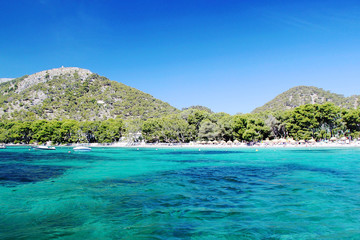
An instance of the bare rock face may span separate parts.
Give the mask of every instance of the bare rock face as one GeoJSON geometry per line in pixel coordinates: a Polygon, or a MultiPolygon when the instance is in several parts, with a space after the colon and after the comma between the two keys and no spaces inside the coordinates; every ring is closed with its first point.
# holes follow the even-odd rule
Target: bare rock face
{"type": "Polygon", "coordinates": [[[15,78],[0,78],[0,84],[3,83],[13,80],[15,78]]]}
{"type": "Polygon", "coordinates": [[[60,67],[62,68],[57,68],[49,70],[39,72],[31,75],[27,77],[22,81],[20,82],[16,91],[16,93],[19,93],[32,86],[40,83],[44,83],[53,79],[54,77],[59,76],[67,76],[76,75],[79,79],[80,80],[84,80],[93,73],[89,70],[75,67],[60,67]]]}
{"type": "Polygon", "coordinates": [[[26,75],[9,82],[1,83],[0,94],[0,119],[26,120],[43,119],[63,119],[86,120],[90,121],[95,120],[103,120],[111,118],[134,119],[144,119],[167,115],[179,111],[170,105],[155,98],[150,95],[125,85],[119,82],[109,80],[105,77],[95,74],[88,70],[75,67],[61,68],[47,70],[30,75],[26,75]]]}

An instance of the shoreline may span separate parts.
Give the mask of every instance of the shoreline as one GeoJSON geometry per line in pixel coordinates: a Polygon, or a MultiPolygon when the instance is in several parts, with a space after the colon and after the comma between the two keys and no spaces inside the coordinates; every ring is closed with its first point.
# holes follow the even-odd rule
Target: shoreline
{"type": "MultiPolygon", "coordinates": [[[[153,148],[157,148],[161,149],[166,148],[173,148],[196,149],[253,149],[260,148],[258,149],[275,148],[329,148],[360,148],[360,142],[356,142],[352,143],[317,143],[295,144],[256,144],[251,146],[243,144],[221,145],[220,144],[216,145],[190,144],[163,144],[165,143],[157,144],[145,144],[129,145],[126,143],[102,144],[98,143],[82,144],[58,145],[50,145],[57,147],[67,147],[71,148],[79,146],[87,146],[93,148],[153,148]]],[[[6,144],[6,146],[13,147],[33,147],[33,144],[6,144]]]]}
{"type": "MultiPolygon", "coordinates": [[[[243,145],[226,146],[220,145],[167,145],[169,146],[163,145],[140,145],[121,147],[119,148],[160,148],[158,149],[165,148],[173,148],[196,149],[258,149],[270,149],[274,148],[278,149],[289,148],[324,148],[360,148],[360,144],[329,144],[324,145],[316,144],[309,145],[303,144],[305,145],[266,145],[268,146],[260,145],[255,145],[251,146],[243,145]]],[[[108,147],[120,147],[118,146],[105,146],[108,147]]],[[[98,146],[101,147],[105,147],[103,146],[98,146]]]]}

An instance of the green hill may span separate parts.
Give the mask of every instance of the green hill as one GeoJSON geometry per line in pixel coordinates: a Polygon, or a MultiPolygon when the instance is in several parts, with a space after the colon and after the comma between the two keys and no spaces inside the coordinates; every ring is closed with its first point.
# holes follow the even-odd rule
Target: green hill
{"type": "Polygon", "coordinates": [[[360,103],[360,96],[356,95],[349,97],[345,97],[342,95],[334,93],[324,90],[320,88],[309,86],[297,86],[286,91],[275,97],[275,98],[264,105],[255,109],[252,113],[257,113],[267,111],[279,111],[294,108],[301,105],[310,104],[314,104],[318,103],[321,104],[327,102],[331,102],[338,106],[346,108],[357,108],[360,103]]]}
{"type": "Polygon", "coordinates": [[[91,72],[88,69],[73,68],[61,68],[44,71],[27,76],[0,83],[0,119],[28,120],[35,119],[53,119],[98,120],[102,120],[119,117],[125,119],[147,118],[158,117],[180,111],[164,102],[157,99],[150,95],[136,89],[98,75],[91,72]]]}

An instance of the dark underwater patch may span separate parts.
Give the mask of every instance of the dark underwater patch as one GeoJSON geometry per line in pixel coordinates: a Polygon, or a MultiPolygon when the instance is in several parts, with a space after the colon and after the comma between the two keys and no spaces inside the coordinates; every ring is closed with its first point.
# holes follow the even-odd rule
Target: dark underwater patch
{"type": "Polygon", "coordinates": [[[119,184],[131,184],[136,183],[140,185],[144,185],[156,183],[167,183],[172,181],[181,186],[195,186],[202,190],[207,189],[212,189],[211,191],[217,191],[221,189],[225,189],[228,191],[233,191],[239,193],[244,191],[244,189],[252,189],[256,186],[266,186],[283,185],[277,178],[279,176],[291,174],[295,171],[307,171],[341,178],[346,177],[347,173],[336,169],[328,168],[314,167],[298,164],[280,164],[282,165],[264,167],[250,166],[214,166],[194,167],[173,171],[173,170],[161,172],[156,175],[146,175],[128,179],[124,181],[117,179],[110,180],[114,183],[118,181],[119,184]]]}
{"type": "Polygon", "coordinates": [[[241,185],[251,186],[258,185],[272,185],[277,176],[291,174],[295,171],[305,171],[314,172],[330,176],[343,177],[347,175],[347,173],[336,169],[328,168],[314,167],[298,164],[281,164],[281,165],[265,167],[249,166],[214,166],[194,167],[173,171],[174,170],[160,172],[155,175],[145,175],[127,179],[112,179],[104,180],[102,184],[121,185],[126,185],[130,184],[143,185],[151,184],[155,182],[167,182],[171,180],[183,185],[194,184],[202,187],[217,186],[221,186],[238,191],[242,190],[241,185]]]}
{"type": "Polygon", "coordinates": [[[83,162],[108,161],[114,160],[114,158],[110,158],[102,155],[100,159],[99,156],[87,152],[83,153],[76,152],[69,148],[67,149],[62,149],[54,151],[47,151],[31,150],[17,149],[20,151],[3,152],[0,157],[0,164],[32,164],[47,165],[48,163],[67,162],[67,161],[72,162],[76,161],[83,162]]]}
{"type": "Polygon", "coordinates": [[[16,163],[18,164],[0,164],[0,185],[16,185],[20,184],[33,183],[61,176],[69,167],[60,166],[42,165],[32,165],[22,164],[16,163]]]}
{"type": "Polygon", "coordinates": [[[301,153],[323,153],[321,154],[326,153],[335,153],[338,151],[335,149],[318,149],[306,148],[304,149],[291,149],[290,152],[301,153]]]}
{"type": "Polygon", "coordinates": [[[342,175],[346,175],[346,172],[335,169],[329,168],[313,167],[305,165],[295,164],[284,164],[286,165],[279,166],[280,171],[298,171],[296,170],[305,171],[316,172],[324,174],[339,176],[342,175]]]}
{"type": "Polygon", "coordinates": [[[199,151],[193,150],[195,151],[178,151],[168,152],[164,152],[164,154],[173,155],[194,155],[192,154],[201,155],[209,155],[226,154],[236,154],[247,153],[245,154],[256,153],[254,152],[242,151],[238,151],[228,150],[230,151],[225,150],[221,150],[217,151],[213,150],[203,150],[199,151]]]}
{"type": "Polygon", "coordinates": [[[116,184],[139,184],[139,182],[131,179],[107,179],[102,182],[105,184],[113,185],[116,184]]]}

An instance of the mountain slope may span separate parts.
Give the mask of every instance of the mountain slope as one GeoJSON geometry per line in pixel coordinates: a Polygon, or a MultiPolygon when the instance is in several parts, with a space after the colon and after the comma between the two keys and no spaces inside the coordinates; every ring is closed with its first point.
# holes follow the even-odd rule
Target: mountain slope
{"type": "Polygon", "coordinates": [[[13,78],[0,78],[0,84],[6,82],[13,80],[13,78]]]}
{"type": "Polygon", "coordinates": [[[348,97],[345,97],[342,95],[323,90],[323,89],[310,86],[297,86],[286,91],[280,94],[270,101],[261,107],[256,108],[252,113],[257,113],[267,111],[279,111],[294,108],[301,105],[308,104],[314,104],[318,103],[321,104],[327,102],[331,102],[338,106],[349,108],[357,108],[360,103],[360,96],[356,95],[348,97]]]}
{"type": "Polygon", "coordinates": [[[88,120],[101,120],[119,117],[124,119],[135,118],[146,118],[157,117],[179,111],[170,105],[155,98],[150,95],[115,81],[111,81],[106,78],[93,73],[87,69],[73,68],[61,68],[44,71],[5,82],[0,84],[0,118],[5,119],[17,119],[21,120],[30,119],[65,119],[88,120]]]}

